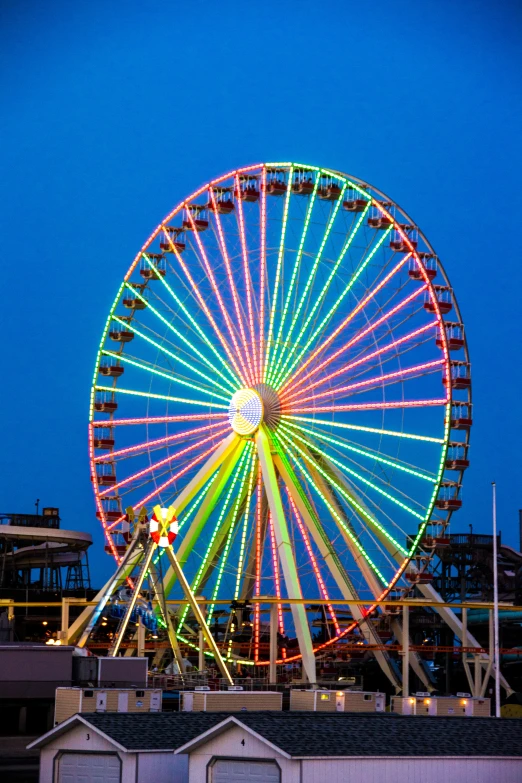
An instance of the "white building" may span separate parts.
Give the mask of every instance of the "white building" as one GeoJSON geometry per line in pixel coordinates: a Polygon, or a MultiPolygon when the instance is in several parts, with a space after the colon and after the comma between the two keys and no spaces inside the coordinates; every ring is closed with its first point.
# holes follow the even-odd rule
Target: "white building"
{"type": "Polygon", "coordinates": [[[221,713],[99,714],[74,716],[28,746],[41,749],[40,783],[250,783],[346,783],[362,780],[366,783],[443,783],[454,780],[460,783],[519,783],[522,779],[522,720],[455,717],[415,717],[376,713],[244,712],[232,716],[221,713]]]}

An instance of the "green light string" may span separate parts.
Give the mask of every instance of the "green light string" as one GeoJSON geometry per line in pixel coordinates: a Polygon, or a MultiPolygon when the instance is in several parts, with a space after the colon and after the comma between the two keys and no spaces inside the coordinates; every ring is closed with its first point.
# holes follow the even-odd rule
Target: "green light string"
{"type": "Polygon", "coordinates": [[[281,236],[276,272],[273,297],[271,305],[271,309],[269,321],[269,330],[266,345],[266,354],[263,379],[266,383],[267,374],[269,367],[270,351],[273,335],[274,322],[280,281],[282,263],[284,252],[284,247],[286,230],[291,190],[291,182],[293,174],[293,166],[290,166],[288,178],[288,186],[285,198],[281,236]]]}
{"type": "MultiPolygon", "coordinates": [[[[355,547],[379,578],[386,584],[387,581],[376,565],[360,543],[357,537],[323,494],[304,466],[296,459],[294,453],[294,459],[304,477],[305,477],[314,488],[318,495],[327,507],[330,513],[337,521],[346,534],[350,539],[355,547]]],[[[299,448],[296,444],[286,438],[279,429],[279,434],[286,442],[289,453],[293,454],[293,447],[306,459],[312,462],[299,448]]],[[[319,472],[332,484],[331,477],[317,465],[312,466],[319,472]]],[[[368,515],[360,505],[354,501],[349,503],[358,509],[367,519],[368,515]]]]}
{"type": "MultiPolygon", "coordinates": [[[[421,521],[425,519],[425,515],[415,511],[391,494],[383,490],[364,477],[324,451],[316,444],[312,444],[313,449],[318,451],[321,455],[361,482],[400,507],[421,521]]],[[[289,434],[296,438],[306,445],[308,445],[307,440],[301,437],[295,432],[289,434]]]]}
{"type": "MultiPolygon", "coordinates": [[[[164,354],[168,356],[177,362],[181,363],[189,369],[202,377],[207,381],[212,380],[204,373],[199,371],[194,368],[188,363],[177,353],[172,352],[164,346],[157,342],[140,331],[137,327],[132,324],[127,324],[121,321],[118,317],[114,316],[113,320],[123,325],[127,328],[130,328],[132,332],[164,354]]],[[[228,390],[220,386],[217,387],[228,394],[228,390]]],[[[228,399],[228,397],[222,397],[222,399],[228,399]]]]}
{"type": "MultiPolygon", "coordinates": [[[[285,383],[288,378],[297,365],[301,362],[311,344],[321,332],[330,319],[334,314],[357,280],[371,260],[378,251],[393,228],[391,227],[385,231],[375,247],[361,266],[354,274],[346,287],[321,322],[308,339],[303,348],[288,369],[281,383],[285,383]]],[[[304,331],[302,328],[300,333],[296,339],[295,345],[299,345],[304,331]]]]}
{"type": "MultiPolygon", "coordinates": [[[[160,275],[159,278],[160,281],[186,316],[194,328],[208,347],[214,354],[230,375],[233,382],[232,384],[235,391],[241,386],[240,380],[215,347],[211,341],[197,323],[184,304],[174,292],[167,282],[164,277],[160,275]]],[[[143,254],[145,259],[151,268],[155,267],[147,256],[143,254]]]]}
{"type": "MultiPolygon", "coordinates": [[[[212,596],[212,601],[217,600],[218,594],[225,566],[227,560],[235,530],[240,502],[246,479],[246,475],[250,470],[253,459],[253,444],[249,443],[250,451],[245,472],[242,477],[240,486],[233,509],[231,522],[224,550],[222,554],[216,582],[212,596]]],[[[208,609],[208,622],[210,623],[215,606],[213,602],[208,609]]]]}
{"type": "MultiPolygon", "coordinates": [[[[308,278],[302,295],[293,317],[290,328],[285,341],[288,342],[294,327],[298,320],[303,306],[311,286],[315,279],[315,275],[327,242],[331,232],[340,207],[343,201],[344,192],[348,186],[345,180],[328,223],[321,243],[308,278]]],[[[283,355],[282,350],[274,371],[276,373],[283,355]]]]}
{"type": "Polygon", "coordinates": [[[282,419],[288,422],[290,418],[298,421],[302,421],[317,424],[323,424],[329,426],[381,435],[410,439],[438,444],[444,443],[444,439],[401,432],[383,429],[367,427],[359,425],[352,425],[338,422],[319,419],[296,415],[290,417],[286,415],[282,415],[282,419]]]}
{"type": "Polygon", "coordinates": [[[210,408],[218,408],[228,410],[229,405],[223,405],[216,403],[212,403],[205,401],[188,400],[188,399],[164,395],[155,394],[147,392],[143,392],[120,388],[121,387],[116,388],[97,385],[95,390],[112,392],[114,391],[120,394],[125,394],[169,401],[177,402],[194,405],[207,406],[210,408]]]}
{"type": "MultiPolygon", "coordinates": [[[[280,343],[285,322],[291,298],[301,261],[305,242],[318,188],[320,183],[320,171],[316,177],[313,191],[308,205],[303,228],[290,283],[283,310],[276,340],[276,346],[280,343]]],[[[271,382],[272,374],[276,372],[281,358],[279,358],[275,367],[270,369],[267,380],[267,384],[271,382]]],[[[284,350],[281,345],[281,352],[284,350]]]]}
{"type": "MultiPolygon", "coordinates": [[[[235,472],[217,521],[213,531],[212,535],[202,562],[192,583],[190,591],[195,592],[198,588],[206,569],[216,537],[220,529],[234,488],[241,474],[241,469],[246,458],[249,452],[248,448],[246,448],[240,458],[238,468],[235,472]]],[[[187,605],[184,609],[177,628],[181,628],[190,608],[187,605]]],[[[246,445],[250,447],[250,453],[252,449],[252,443],[246,445]]]]}
{"type": "MultiPolygon", "coordinates": [[[[190,348],[207,367],[220,376],[220,378],[232,388],[235,389],[234,384],[220,372],[214,364],[200,351],[160,313],[150,302],[143,297],[139,291],[133,289],[131,285],[127,283],[127,288],[132,291],[133,295],[142,301],[147,305],[147,310],[149,310],[177,336],[182,342],[190,348]]],[[[228,394],[229,390],[218,383],[203,372],[193,367],[188,362],[183,362],[197,374],[212,382],[228,394]]],[[[177,354],[178,361],[182,361],[177,354]]]]}
{"type": "Polygon", "coordinates": [[[347,450],[397,469],[433,484],[435,483],[436,479],[426,474],[403,465],[390,459],[385,458],[373,452],[350,445],[345,442],[337,440],[337,439],[302,425],[298,426],[286,421],[282,426],[287,426],[298,431],[302,430],[308,433],[312,436],[328,442],[347,450]]]}
{"type": "Polygon", "coordinates": [[[192,389],[208,396],[226,401],[228,398],[216,392],[211,391],[185,380],[174,374],[169,374],[138,362],[125,355],[103,350],[101,354],[117,359],[125,364],[128,364],[165,379],[172,383],[173,382],[192,389]]]}
{"type": "Polygon", "coordinates": [[[252,459],[251,469],[247,494],[247,501],[243,520],[243,524],[240,547],[240,551],[234,597],[237,601],[239,594],[242,574],[245,554],[246,539],[250,509],[252,498],[257,465],[255,459],[252,459]]]}
{"type": "Polygon", "coordinates": [[[418,532],[413,541],[408,554],[411,558],[415,552],[424,533],[434,507],[444,472],[450,434],[451,406],[451,401],[449,401],[445,408],[444,439],[444,444],[441,455],[437,477],[437,481],[431,497],[423,524],[419,526],[418,532]]]}
{"type": "MultiPolygon", "coordinates": [[[[371,206],[371,200],[370,200],[356,223],[345,244],[321,291],[314,304],[310,313],[307,317],[304,324],[293,345],[290,352],[285,360],[277,377],[274,382],[276,384],[276,388],[282,383],[284,371],[288,364],[317,309],[321,304],[327,294],[333,279],[337,271],[352,243],[371,206]]],[[[295,327],[296,320],[295,315],[289,333],[289,337],[295,327]]]]}

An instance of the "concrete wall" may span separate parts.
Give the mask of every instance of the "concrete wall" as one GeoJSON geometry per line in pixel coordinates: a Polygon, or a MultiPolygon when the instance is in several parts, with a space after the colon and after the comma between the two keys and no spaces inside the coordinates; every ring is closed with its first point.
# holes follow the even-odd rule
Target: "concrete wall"
{"type": "MultiPolygon", "coordinates": [[[[189,783],[207,783],[207,766],[213,757],[226,757],[250,759],[263,759],[276,760],[281,769],[281,783],[301,783],[300,778],[299,762],[293,761],[284,757],[272,749],[245,730],[238,726],[234,726],[215,738],[210,740],[190,753],[189,762],[189,783]]],[[[379,783],[383,783],[382,779],[379,783]]]]}

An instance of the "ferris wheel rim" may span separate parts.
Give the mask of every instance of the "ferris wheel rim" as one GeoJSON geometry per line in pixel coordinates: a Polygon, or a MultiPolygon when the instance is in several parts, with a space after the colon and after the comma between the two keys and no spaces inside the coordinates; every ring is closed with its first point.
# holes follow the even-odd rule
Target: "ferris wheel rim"
{"type": "MultiPolygon", "coordinates": [[[[243,174],[261,169],[265,183],[267,170],[276,167],[292,167],[292,170],[299,167],[341,178],[349,182],[377,193],[384,197],[384,194],[361,180],[332,170],[298,164],[266,163],[240,168],[214,179],[193,193],[170,212],[148,239],[134,260],[124,279],[109,315],[104,333],[105,339],[116,306],[120,299],[122,290],[153,241],[163,232],[170,221],[196,199],[208,190],[212,195],[212,188],[232,178],[235,180],[243,174]]],[[[111,546],[115,559],[119,558],[111,536],[107,534],[108,525],[103,512],[102,497],[97,490],[94,451],[95,416],[91,413],[89,432],[91,463],[91,474],[93,481],[97,506],[106,534],[109,546],[111,546]]],[[[424,274],[427,291],[432,299],[435,313],[441,332],[442,349],[444,354],[444,365],[447,376],[451,378],[451,364],[443,315],[440,310],[432,281],[424,274]]],[[[371,204],[377,208],[381,214],[390,217],[393,226],[409,245],[408,235],[400,229],[395,219],[385,207],[372,200],[371,204]]],[[[405,571],[412,558],[413,553],[397,571],[396,577],[390,584],[384,595],[388,595],[405,571]]],[[[449,387],[447,398],[444,403],[447,418],[449,418],[453,399],[451,386],[449,387]]],[[[423,265],[417,255],[416,250],[410,246],[411,256],[416,260],[422,275],[424,272],[423,265]]],[[[449,429],[447,428],[443,449],[443,459],[445,458],[449,441],[449,429]]],[[[449,286],[449,281],[440,261],[437,257],[438,267],[445,281],[449,286]]],[[[433,511],[436,498],[435,494],[424,525],[426,527],[433,511]]],[[[462,324],[454,293],[451,289],[452,302],[462,324]]],[[[406,213],[392,201],[385,197],[390,204],[389,210],[394,206],[406,217],[406,213]]],[[[98,356],[92,394],[99,385],[96,381],[99,358],[98,356]]],[[[469,358],[466,339],[464,335],[464,353],[469,365],[469,358]]],[[[122,391],[117,387],[117,377],[113,381],[113,387],[116,392],[122,391]]],[[[471,405],[471,391],[469,391],[467,404],[471,405]]],[[[466,433],[466,447],[469,441],[469,429],[466,433]]],[[[423,234],[423,240],[427,246],[431,247],[423,234]]],[[[337,639],[345,635],[350,631],[346,630],[337,639]]],[[[322,649],[322,645],[313,649],[322,649]]]]}

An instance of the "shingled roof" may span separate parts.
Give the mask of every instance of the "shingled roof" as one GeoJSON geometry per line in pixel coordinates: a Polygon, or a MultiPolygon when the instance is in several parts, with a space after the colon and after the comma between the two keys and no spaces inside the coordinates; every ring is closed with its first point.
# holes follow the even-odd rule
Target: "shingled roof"
{"type": "MultiPolygon", "coordinates": [[[[329,713],[305,712],[242,712],[234,714],[234,718],[291,756],[522,756],[522,720],[499,720],[494,718],[458,717],[402,716],[393,714],[329,713]]],[[[231,717],[230,713],[181,713],[150,714],[84,714],[83,718],[128,749],[177,749],[231,717]]]]}

